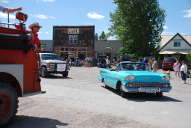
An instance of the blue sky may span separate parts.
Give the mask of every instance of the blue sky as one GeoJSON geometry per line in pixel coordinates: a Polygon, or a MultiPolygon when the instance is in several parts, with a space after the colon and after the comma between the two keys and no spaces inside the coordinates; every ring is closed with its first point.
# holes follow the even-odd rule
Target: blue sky
{"type": "MultiPolygon", "coordinates": [[[[52,39],[52,29],[54,25],[95,25],[96,29],[96,33],[100,33],[103,31],[107,32],[110,25],[111,25],[110,20],[109,14],[115,10],[115,6],[112,2],[112,0],[0,0],[0,5],[7,7],[13,8],[18,7],[23,7],[23,12],[28,13],[29,17],[28,21],[26,22],[27,26],[34,22],[39,22],[42,27],[39,34],[40,39],[52,39]]],[[[174,34],[178,32],[184,34],[191,35],[191,0],[159,0],[160,7],[166,10],[166,22],[163,34],[174,34]]],[[[5,22],[5,14],[0,12],[0,20],[5,22]]],[[[13,16],[10,22],[16,22],[13,16]]]]}

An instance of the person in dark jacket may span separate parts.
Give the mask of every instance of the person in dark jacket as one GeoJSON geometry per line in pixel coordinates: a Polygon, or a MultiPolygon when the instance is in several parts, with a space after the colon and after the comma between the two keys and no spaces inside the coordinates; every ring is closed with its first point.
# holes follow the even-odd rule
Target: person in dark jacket
{"type": "Polygon", "coordinates": [[[122,61],[130,61],[130,58],[126,52],[122,57],[122,61]]]}

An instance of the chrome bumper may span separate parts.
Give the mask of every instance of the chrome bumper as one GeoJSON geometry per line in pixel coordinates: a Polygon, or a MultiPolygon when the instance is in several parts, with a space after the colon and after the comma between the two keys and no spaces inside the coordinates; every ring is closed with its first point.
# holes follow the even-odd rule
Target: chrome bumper
{"type": "Polygon", "coordinates": [[[124,92],[135,93],[144,92],[144,93],[156,93],[158,90],[158,92],[168,92],[173,88],[171,86],[167,87],[130,87],[122,86],[122,88],[124,92]],[[142,91],[140,91],[141,89],[150,90],[157,90],[157,91],[153,91],[153,92],[152,91],[150,92],[144,91],[146,92],[142,91]]]}

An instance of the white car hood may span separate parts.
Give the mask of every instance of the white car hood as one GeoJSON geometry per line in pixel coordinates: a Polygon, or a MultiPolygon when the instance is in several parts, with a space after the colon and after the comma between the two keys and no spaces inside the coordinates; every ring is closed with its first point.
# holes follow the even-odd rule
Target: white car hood
{"type": "Polygon", "coordinates": [[[66,63],[66,61],[58,60],[42,60],[42,62],[47,63],[66,63]]]}

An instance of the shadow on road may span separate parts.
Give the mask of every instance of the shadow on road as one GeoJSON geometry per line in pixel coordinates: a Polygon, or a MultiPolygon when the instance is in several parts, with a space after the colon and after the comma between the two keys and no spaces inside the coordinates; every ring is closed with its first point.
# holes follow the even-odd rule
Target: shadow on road
{"type": "MultiPolygon", "coordinates": [[[[177,99],[166,96],[160,97],[158,97],[154,94],[139,93],[135,94],[131,93],[133,94],[129,94],[127,98],[126,96],[126,99],[129,100],[137,102],[144,102],[148,101],[146,102],[150,101],[163,102],[182,102],[182,101],[177,99]]],[[[117,95],[119,95],[119,93],[115,90],[111,88],[107,87],[108,90],[116,94],[117,95]]]]}
{"type": "Polygon", "coordinates": [[[12,122],[7,126],[5,127],[8,128],[57,128],[57,126],[66,126],[69,124],[61,122],[57,120],[46,118],[34,117],[28,116],[24,116],[20,115],[22,116],[16,116],[12,122]]]}
{"type": "Polygon", "coordinates": [[[73,79],[70,77],[66,77],[55,75],[50,75],[44,79],[73,79]]]}
{"type": "Polygon", "coordinates": [[[148,101],[146,102],[150,101],[163,102],[181,102],[183,101],[170,97],[166,96],[160,97],[158,97],[153,94],[131,94],[133,95],[127,98],[127,99],[132,101],[139,102],[145,102],[148,101]]]}

